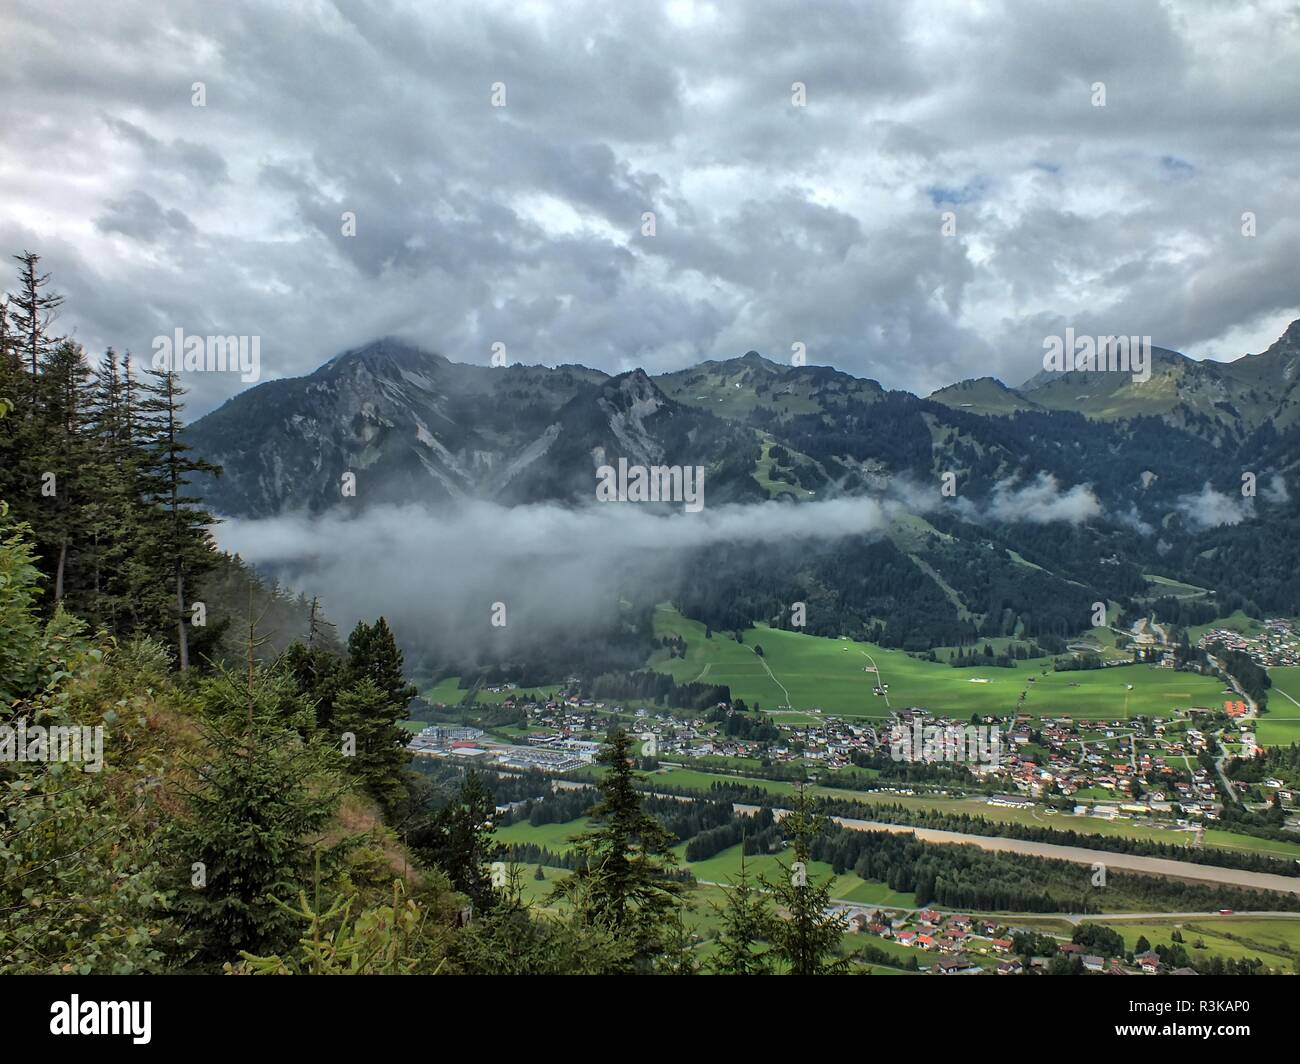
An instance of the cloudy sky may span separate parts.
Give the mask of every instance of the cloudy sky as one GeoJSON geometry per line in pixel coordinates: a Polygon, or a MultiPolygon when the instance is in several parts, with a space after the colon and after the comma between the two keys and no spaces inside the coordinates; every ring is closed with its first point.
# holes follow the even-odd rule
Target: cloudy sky
{"type": "MultiPolygon", "coordinates": [[[[410,2],[395,0],[169,1],[9,0],[0,10],[0,251],[38,250],[68,301],[58,324],[96,353],[108,344],[146,354],[158,333],[260,335],[263,377],[298,376],[344,349],[391,333],[461,361],[486,363],[497,341],[512,360],[660,371],[756,349],[781,360],[803,342],[810,361],[922,393],[958,378],[994,374],[1015,385],[1041,366],[1043,336],[1072,325],[1079,333],[1141,334],[1197,357],[1231,358],[1267,347],[1300,312],[1296,249],[1300,244],[1300,4],[1293,0],[1142,0],[668,3],[410,2]],[[1257,236],[1242,236],[1245,211],[1255,212],[1257,236]],[[955,212],[956,235],[942,233],[944,211],[955,212]],[[655,213],[655,235],[642,235],[645,211],[655,213]],[[207,106],[193,106],[195,81],[203,83],[207,106]],[[806,85],[806,106],[796,106],[792,83],[806,85]]],[[[199,414],[241,387],[237,377],[195,376],[191,412],[199,414]]]]}

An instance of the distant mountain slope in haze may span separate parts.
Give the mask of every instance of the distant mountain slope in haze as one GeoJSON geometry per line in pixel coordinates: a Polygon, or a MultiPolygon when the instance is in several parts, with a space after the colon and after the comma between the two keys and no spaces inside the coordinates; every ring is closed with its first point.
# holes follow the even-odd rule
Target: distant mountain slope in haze
{"type": "Polygon", "coordinates": [[[201,485],[213,508],[232,515],[265,516],[287,507],[317,510],[339,501],[342,473],[355,472],[369,502],[423,500],[444,501],[501,489],[545,449],[553,413],[580,393],[592,393],[607,375],[582,367],[487,367],[464,365],[388,338],[334,357],[308,377],[268,382],[244,392],[194,424],[188,432],[193,447],[223,464],[226,475],[201,485]]]}
{"type": "Polygon", "coordinates": [[[932,400],[957,409],[964,409],[975,413],[995,415],[1004,415],[1026,410],[1040,410],[1042,406],[1022,393],[1010,388],[994,377],[983,377],[975,379],[964,380],[937,390],[928,397],[932,400]]]}
{"type": "Polygon", "coordinates": [[[1043,408],[1076,411],[1094,419],[1111,420],[1149,415],[1160,416],[1169,423],[1207,436],[1225,432],[1239,438],[1271,420],[1279,429],[1294,424],[1300,411],[1300,393],[1297,389],[1297,367],[1300,362],[1300,321],[1295,321],[1266,352],[1227,362],[1194,359],[1170,350],[1153,346],[1149,380],[1137,381],[1130,372],[1074,370],[1064,373],[1038,372],[1015,391],[1043,408]]]}
{"type": "Polygon", "coordinates": [[[683,404],[706,409],[722,417],[745,418],[761,407],[779,415],[817,413],[829,402],[850,398],[872,403],[884,397],[885,391],[877,382],[854,377],[830,367],[782,365],[751,351],[736,359],[707,361],[688,369],[660,375],[654,379],[664,393],[683,404]]]}
{"type": "Polygon", "coordinates": [[[512,503],[591,496],[595,469],[607,456],[647,464],[710,464],[715,499],[763,497],[745,478],[758,454],[754,434],[669,399],[640,369],[616,378],[580,366],[471,367],[387,338],[335,357],[306,378],[267,382],[236,397],[189,428],[189,443],[225,468],[221,478],[205,478],[197,485],[213,510],[233,516],[265,516],[285,509],[322,510],[341,501],[342,475],[353,472],[361,504],[416,502],[438,504],[471,497],[512,503]],[[730,468],[738,454],[746,461],[745,476],[730,468]]]}
{"type": "Polygon", "coordinates": [[[1268,351],[1231,364],[1199,363],[1172,352],[1158,351],[1151,381],[1136,386],[1127,375],[1078,373],[1037,377],[1019,391],[991,378],[960,382],[923,399],[828,367],[784,365],[752,353],[653,377],[638,369],[614,376],[579,366],[467,366],[389,338],[343,353],[303,378],[266,382],[235,397],[188,430],[196,452],[225,466],[225,475],[193,486],[214,512],[233,518],[410,503],[436,510],[475,498],[510,506],[549,502],[574,507],[594,503],[597,466],[618,463],[704,467],[706,506],[780,499],[794,506],[860,495],[905,500],[908,513],[825,543],[798,537],[759,548],[728,542],[682,556],[678,591],[691,615],[739,624],[779,614],[783,603],[815,599],[825,632],[857,631],[917,649],[979,636],[1064,633],[1075,630],[1095,602],[1154,598],[1143,573],[1156,573],[1214,588],[1228,608],[1251,600],[1283,609],[1300,595],[1300,546],[1272,533],[1300,525],[1295,502],[1300,474],[1300,427],[1294,424],[1300,329],[1294,326],[1268,351]],[[1256,472],[1262,495],[1248,503],[1240,494],[1242,469],[1256,472]],[[356,498],[344,500],[339,487],[344,473],[356,475],[356,498]],[[941,497],[937,486],[950,474],[956,494],[941,497]]]}
{"type": "MultiPolygon", "coordinates": [[[[337,355],[307,377],[267,382],[242,393],[190,427],[189,440],[201,454],[225,466],[225,476],[197,485],[215,511],[234,516],[264,516],[290,508],[318,512],[339,502],[342,474],[354,473],[361,504],[411,501],[439,505],[474,497],[509,503],[548,500],[582,501],[592,497],[595,466],[622,457],[633,463],[705,466],[714,503],[780,497],[808,500],[881,489],[898,477],[931,484],[943,471],[957,473],[968,496],[981,499],[999,483],[1049,474],[1062,484],[1092,483],[1108,504],[1166,505],[1233,466],[1231,452],[1267,423],[1282,431],[1295,423],[1300,405],[1300,321],[1266,351],[1231,363],[1200,362],[1155,348],[1150,381],[1134,382],[1130,374],[1109,372],[1040,373],[1016,390],[989,376],[948,386],[924,400],[826,366],[786,366],[755,353],[651,377],[638,369],[615,377],[577,365],[494,367],[462,364],[389,338],[337,355]],[[1157,418],[1174,434],[1156,445],[1142,421],[1157,418]],[[1107,427],[1087,434],[1067,418],[1080,416],[1107,427]],[[1087,450],[1124,458],[1103,471],[1087,450]],[[1137,464],[1157,466],[1136,496],[1137,464]]],[[[1259,469],[1277,471],[1287,460],[1273,448],[1259,469]]]]}

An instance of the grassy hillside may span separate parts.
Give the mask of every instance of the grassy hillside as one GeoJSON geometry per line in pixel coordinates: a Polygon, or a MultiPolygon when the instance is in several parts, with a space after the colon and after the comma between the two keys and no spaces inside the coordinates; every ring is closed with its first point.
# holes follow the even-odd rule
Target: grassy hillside
{"type": "Polygon", "coordinates": [[[1221,699],[1222,685],[1213,678],[1140,665],[1085,672],[1052,672],[1050,659],[1030,659],[1014,669],[953,668],[943,662],[923,661],[877,645],[760,627],[744,631],[741,644],[720,631],[705,639],[703,625],[682,616],[669,606],[656,610],[656,634],[680,635],[688,644],[686,657],[662,660],[654,666],[671,674],[677,682],[700,681],[729,685],[734,696],[771,712],[786,707],[806,713],[824,712],[848,717],[883,718],[893,709],[920,705],[934,712],[959,717],[975,713],[1008,715],[1020,710],[1038,717],[1060,715],[1110,719],[1136,715],[1167,716],[1187,706],[1215,706],[1221,699]],[[886,696],[874,695],[877,677],[889,688],[886,696]]]}

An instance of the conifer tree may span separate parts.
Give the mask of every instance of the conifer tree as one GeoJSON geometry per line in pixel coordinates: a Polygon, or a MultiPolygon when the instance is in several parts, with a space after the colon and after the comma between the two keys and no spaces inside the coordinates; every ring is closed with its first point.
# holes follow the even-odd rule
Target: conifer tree
{"type": "Polygon", "coordinates": [[[847,970],[850,962],[837,953],[845,927],[839,916],[828,912],[830,905],[830,879],[815,883],[808,871],[812,841],[825,825],[825,818],[814,813],[804,787],[797,789],[795,808],[781,820],[782,830],[792,844],[794,860],[790,865],[779,861],[783,874],[772,878],[762,877],[761,881],[785,916],[772,924],[774,953],[789,966],[789,974],[798,975],[838,974],[847,970]]]}
{"type": "Polygon", "coordinates": [[[407,683],[403,674],[405,660],[385,619],[382,615],[373,625],[360,621],[348,638],[348,670],[350,679],[369,678],[384,694],[385,698],[404,709],[416,693],[416,689],[407,683]]]}
{"type": "Polygon", "coordinates": [[[347,770],[361,780],[366,789],[385,810],[392,810],[406,794],[404,775],[411,756],[405,747],[411,735],[398,724],[405,716],[405,705],[393,702],[367,675],[340,691],[334,706],[332,727],[340,734],[350,734],[353,738],[353,755],[344,759],[347,770]]]}
{"type": "Polygon", "coordinates": [[[711,966],[714,973],[728,975],[756,975],[771,974],[773,966],[769,944],[774,938],[774,916],[764,893],[748,876],[743,843],[739,869],[726,893],[726,905],[714,907],[721,920],[717,948],[711,966]]]}
{"type": "MultiPolygon", "coordinates": [[[[144,496],[162,512],[153,523],[149,546],[166,574],[174,607],[169,611],[163,608],[163,616],[170,612],[178,650],[178,666],[183,673],[189,666],[187,587],[214,563],[212,544],[207,529],[216,519],[200,507],[201,499],[184,493],[193,473],[221,474],[219,466],[191,456],[191,447],[182,439],[181,398],[184,393],[174,372],[152,371],[153,383],[143,387],[147,397],[140,403],[136,424],[145,445],[141,467],[141,482],[144,496]]],[[[168,594],[159,596],[165,603],[168,594]]]]}
{"type": "Polygon", "coordinates": [[[50,276],[39,272],[40,255],[25,250],[21,255],[12,256],[19,264],[19,290],[8,299],[8,311],[14,336],[13,342],[33,381],[37,378],[41,366],[60,339],[49,332],[57,309],[63,302],[62,296],[42,291],[48,286],[50,276]]]}
{"type": "Polygon", "coordinates": [[[139,457],[130,437],[123,368],[115,351],[109,348],[97,366],[89,410],[89,444],[94,450],[94,479],[87,494],[86,513],[88,529],[82,550],[87,582],[85,601],[78,604],[87,617],[115,634],[130,631],[133,614],[131,573],[145,508],[136,491],[139,457]]]}
{"type": "Polygon", "coordinates": [[[677,906],[682,885],[669,877],[677,859],[670,848],[675,840],[657,819],[642,810],[642,799],[634,784],[640,777],[632,770],[631,736],[619,728],[610,734],[598,760],[608,768],[597,785],[602,797],[590,812],[595,828],[572,839],[580,860],[574,874],[559,882],[551,896],[568,898],[585,924],[605,930],[630,944],[637,965],[644,966],[662,952],[668,920],[677,906]]]}
{"type": "Polygon", "coordinates": [[[334,727],[335,704],[340,693],[347,684],[348,674],[345,662],[340,656],[321,647],[295,642],[286,649],[283,657],[284,667],[294,678],[299,690],[314,704],[317,728],[334,734],[339,730],[334,727]]]}
{"type": "Polygon", "coordinates": [[[251,667],[245,676],[224,671],[204,685],[202,734],[205,750],[189,765],[194,782],[185,787],[186,809],[173,828],[169,849],[181,880],[174,907],[184,920],[190,954],[197,961],[217,964],[236,959],[240,951],[263,955],[290,947],[293,922],[273,899],[293,897],[310,878],[320,834],[345,787],[329,766],[333,759],[314,736],[304,741],[293,720],[285,720],[284,705],[297,700],[304,719],[311,715],[284,675],[251,667]]]}
{"type": "Polygon", "coordinates": [[[501,847],[493,841],[495,810],[495,802],[479,774],[470,769],[450,802],[411,830],[407,840],[423,858],[441,868],[455,889],[469,898],[476,912],[483,913],[491,909],[498,900],[488,866],[498,855],[501,847]]]}
{"type": "Polygon", "coordinates": [[[80,347],[65,340],[48,353],[41,379],[43,402],[40,420],[44,426],[43,465],[42,476],[52,491],[41,493],[40,526],[53,569],[53,603],[63,602],[68,579],[69,554],[85,556],[90,534],[90,503],[93,493],[103,486],[97,459],[99,454],[90,446],[91,394],[91,372],[80,347]]]}

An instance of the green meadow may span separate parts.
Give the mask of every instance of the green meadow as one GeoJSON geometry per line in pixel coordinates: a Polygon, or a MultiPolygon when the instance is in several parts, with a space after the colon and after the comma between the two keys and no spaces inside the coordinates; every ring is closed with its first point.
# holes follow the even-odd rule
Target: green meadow
{"type": "Polygon", "coordinates": [[[425,691],[422,696],[429,704],[454,706],[459,704],[468,692],[458,686],[459,682],[459,677],[449,677],[439,682],[425,691]]]}
{"type": "MultiPolygon", "coordinates": [[[[570,849],[572,837],[588,829],[592,823],[588,818],[581,818],[570,822],[532,826],[525,821],[497,829],[494,840],[504,844],[536,844],[559,854],[570,849]]],[[[833,878],[832,894],[834,898],[864,904],[913,907],[912,896],[892,892],[884,884],[867,882],[855,875],[849,874],[833,878]]],[[[704,861],[690,862],[685,861],[685,843],[679,843],[673,849],[681,864],[689,868],[700,882],[728,886],[739,872],[741,861],[741,846],[737,844],[704,861]]],[[[755,855],[745,859],[748,874],[753,877],[785,874],[776,855],[755,855]]],[[[832,869],[827,863],[811,862],[808,869],[810,875],[832,876],[832,869]]],[[[545,869],[552,879],[563,874],[561,870],[545,869]]],[[[525,879],[535,873],[535,865],[527,865],[525,879]]]]}
{"type": "Polygon", "coordinates": [[[728,685],[733,695],[768,712],[789,709],[815,717],[818,711],[845,717],[884,718],[895,708],[921,706],[933,712],[961,718],[973,713],[1007,715],[1020,711],[1036,716],[1066,715],[1081,718],[1120,719],[1134,715],[1167,716],[1186,706],[1217,706],[1222,700],[1222,686],[1212,678],[1141,665],[1077,672],[1052,672],[1050,659],[1032,659],[1013,669],[951,668],[947,663],[918,660],[903,652],[845,639],[820,637],[764,627],[751,628],[742,633],[743,643],[719,631],[706,640],[704,627],[665,605],[656,610],[656,634],[681,636],[688,644],[685,658],[663,658],[652,663],[680,683],[696,681],[728,685]],[[876,695],[877,675],[888,688],[887,696],[876,695]]]}
{"type": "Polygon", "coordinates": [[[1294,666],[1269,668],[1269,675],[1272,686],[1269,692],[1267,713],[1260,718],[1256,731],[1256,739],[1260,746],[1286,746],[1300,741],[1300,667],[1294,666]]]}
{"type": "Polygon", "coordinates": [[[1146,921],[1116,921],[1105,924],[1123,935],[1126,949],[1133,950],[1139,937],[1145,937],[1153,950],[1158,945],[1171,946],[1173,932],[1177,928],[1183,940],[1183,946],[1193,960],[1208,955],[1218,955],[1226,959],[1260,959],[1271,968],[1291,972],[1300,958],[1300,920],[1281,918],[1229,917],[1206,916],[1146,921]]]}

